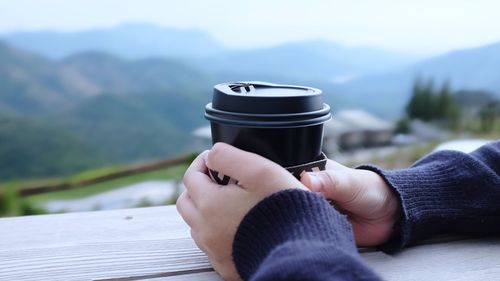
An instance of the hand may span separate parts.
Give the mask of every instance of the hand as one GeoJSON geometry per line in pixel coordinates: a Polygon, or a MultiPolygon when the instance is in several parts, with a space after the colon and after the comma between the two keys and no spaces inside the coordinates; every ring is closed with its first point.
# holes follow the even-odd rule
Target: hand
{"type": "Polygon", "coordinates": [[[301,178],[302,183],[312,191],[322,193],[328,199],[342,212],[346,214],[352,225],[356,242],[358,246],[374,246],[379,245],[387,241],[392,237],[395,223],[401,215],[401,208],[399,200],[393,192],[380,176],[372,171],[348,168],[329,159],[325,171],[305,173],[301,178]]]}
{"type": "Polygon", "coordinates": [[[273,193],[289,188],[299,187],[308,190],[288,172],[277,164],[258,155],[244,151],[223,143],[216,143],[210,151],[206,151],[198,156],[189,167],[184,176],[184,183],[187,190],[177,199],[177,209],[185,221],[191,228],[191,236],[202,251],[206,253],[214,268],[225,280],[240,280],[232,258],[232,245],[238,226],[245,215],[260,201],[273,193]],[[213,182],[207,174],[209,168],[236,179],[239,184],[219,185],[213,182]]]}

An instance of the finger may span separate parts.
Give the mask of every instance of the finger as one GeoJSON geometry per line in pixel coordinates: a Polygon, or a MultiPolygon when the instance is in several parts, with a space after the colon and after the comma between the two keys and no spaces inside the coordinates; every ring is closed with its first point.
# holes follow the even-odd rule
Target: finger
{"type": "Polygon", "coordinates": [[[244,151],[224,143],[216,143],[207,155],[206,163],[209,168],[215,170],[232,178],[238,181],[242,186],[247,187],[246,183],[252,183],[251,186],[256,186],[271,182],[275,182],[276,180],[291,177],[291,174],[277,164],[259,155],[244,151]]]}
{"type": "Polygon", "coordinates": [[[325,170],[327,171],[314,172],[310,172],[303,175],[301,179],[301,182],[312,191],[323,193],[325,197],[338,203],[348,203],[356,199],[356,197],[361,193],[361,185],[357,183],[355,176],[350,171],[340,170],[325,170]]]}
{"type": "Polygon", "coordinates": [[[203,198],[205,194],[218,186],[218,185],[213,182],[210,177],[206,174],[207,170],[206,161],[205,161],[208,151],[202,153],[194,160],[186,171],[183,180],[185,187],[194,203],[197,207],[199,201],[203,198]]]}
{"type": "Polygon", "coordinates": [[[337,162],[330,159],[329,158],[326,164],[326,170],[344,170],[349,169],[349,168],[337,162]]]}
{"type": "Polygon", "coordinates": [[[177,200],[176,205],[177,210],[187,224],[192,228],[195,226],[199,216],[198,211],[188,194],[185,190],[179,197],[177,200]]]}
{"type": "Polygon", "coordinates": [[[194,173],[196,172],[206,174],[207,172],[207,168],[205,162],[206,157],[209,151],[207,150],[205,150],[196,157],[190,165],[186,171],[186,175],[188,173],[194,173]]]}

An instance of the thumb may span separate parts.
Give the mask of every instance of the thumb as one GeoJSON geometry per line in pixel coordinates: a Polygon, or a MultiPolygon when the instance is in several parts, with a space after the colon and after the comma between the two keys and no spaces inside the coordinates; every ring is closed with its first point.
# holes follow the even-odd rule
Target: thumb
{"type": "Polygon", "coordinates": [[[323,193],[325,197],[339,203],[346,203],[355,199],[360,192],[360,186],[351,173],[347,170],[325,170],[327,171],[309,172],[302,175],[301,180],[302,183],[313,192],[318,192],[323,193]]]}

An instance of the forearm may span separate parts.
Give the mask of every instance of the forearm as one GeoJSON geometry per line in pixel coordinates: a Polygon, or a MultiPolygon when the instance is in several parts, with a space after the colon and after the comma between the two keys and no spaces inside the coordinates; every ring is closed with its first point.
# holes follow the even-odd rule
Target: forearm
{"type": "Polygon", "coordinates": [[[244,279],[257,280],[380,280],[360,259],[354,243],[351,227],[344,216],[339,213],[322,197],[305,191],[295,190],[288,190],[273,195],[263,200],[247,214],[238,228],[233,247],[233,257],[240,276],[244,279]]]}
{"type": "Polygon", "coordinates": [[[400,223],[400,232],[396,240],[392,241],[392,246],[399,248],[420,239],[434,234],[455,232],[459,233],[480,234],[491,234],[500,233],[500,143],[498,141],[485,146],[470,154],[453,151],[443,151],[434,153],[422,159],[407,169],[390,171],[382,170],[372,166],[362,166],[358,168],[371,170],[382,176],[400,198],[403,211],[403,216],[400,223]]]}

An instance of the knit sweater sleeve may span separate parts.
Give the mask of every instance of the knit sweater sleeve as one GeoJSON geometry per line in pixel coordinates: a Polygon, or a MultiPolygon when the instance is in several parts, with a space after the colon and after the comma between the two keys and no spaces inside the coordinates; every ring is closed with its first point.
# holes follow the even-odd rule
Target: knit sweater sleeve
{"type": "Polygon", "coordinates": [[[244,218],[238,228],[233,245],[233,258],[239,274],[245,280],[381,280],[361,261],[355,246],[351,227],[346,218],[337,211],[321,196],[301,190],[286,190],[269,196],[254,207],[244,218]]]}
{"type": "Polygon", "coordinates": [[[480,234],[500,234],[500,140],[488,144],[469,154],[456,151],[442,151],[431,154],[417,162],[409,168],[400,170],[384,170],[371,166],[362,166],[357,168],[370,170],[379,174],[398,195],[402,204],[403,214],[400,224],[400,231],[396,238],[386,245],[384,249],[390,252],[401,248],[413,242],[431,235],[445,233],[480,234]]]}

